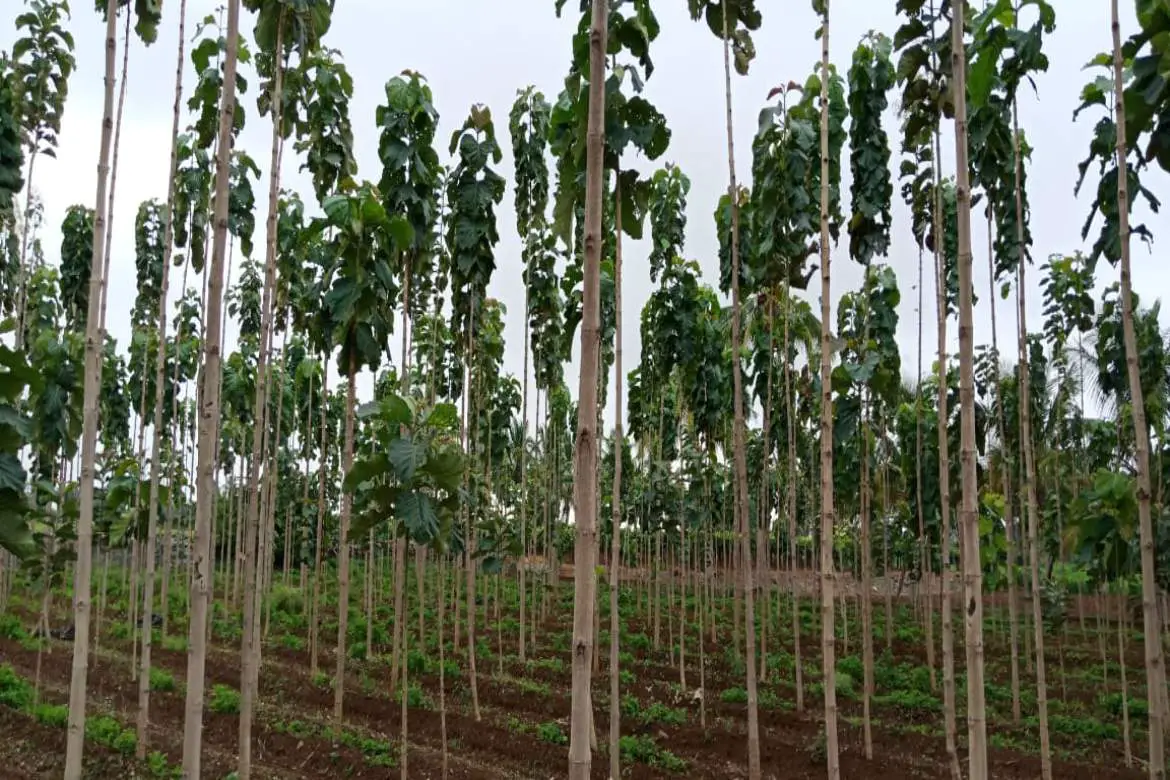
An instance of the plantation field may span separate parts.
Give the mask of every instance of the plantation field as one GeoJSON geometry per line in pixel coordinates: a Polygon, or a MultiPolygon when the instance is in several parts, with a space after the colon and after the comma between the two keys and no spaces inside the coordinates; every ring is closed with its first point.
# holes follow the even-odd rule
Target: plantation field
{"type": "MultiPolygon", "coordinates": [[[[523,664],[518,657],[518,591],[512,578],[483,576],[477,625],[478,721],[467,675],[465,625],[455,651],[447,586],[441,692],[438,611],[433,597],[438,574],[426,573],[421,644],[417,595],[412,587],[408,619],[408,735],[403,756],[400,695],[390,687],[392,603],[378,604],[372,634],[374,656],[366,657],[366,626],[359,588],[351,605],[344,719],[332,720],[336,604],[323,606],[319,672],[311,674],[305,601],[295,589],[276,588],[264,647],[259,699],[253,730],[254,778],[400,778],[404,759],[411,779],[443,777],[445,716],[448,778],[553,778],[565,773],[570,696],[571,587],[562,584],[544,622],[536,595],[536,646],[523,664]]],[[[678,646],[678,591],[660,610],[660,649],[656,649],[647,587],[631,584],[622,589],[621,681],[623,776],[638,778],[730,778],[746,776],[746,696],[741,654],[735,650],[732,594],[719,593],[713,602],[715,626],[704,624],[704,702],[700,702],[697,600],[688,599],[683,681],[671,645],[678,646]]],[[[882,605],[875,602],[874,760],[863,758],[859,610],[851,599],[837,635],[843,778],[940,778],[948,775],[943,735],[941,689],[932,692],[921,624],[909,599],[896,603],[892,653],[887,648],[882,605]]],[[[150,741],[147,763],[133,761],[139,685],[131,679],[132,643],[121,576],[110,574],[101,635],[90,668],[86,764],[88,777],[175,777],[180,759],[187,658],[181,593],[172,597],[169,636],[154,636],[150,741]]],[[[1049,705],[1056,778],[1140,778],[1143,772],[1125,769],[1116,626],[1081,625],[1073,618],[1048,642],[1049,705]],[[1102,639],[1109,663],[1102,665],[1102,639]]],[[[18,586],[0,623],[0,756],[7,778],[60,777],[71,658],[70,642],[48,640],[39,655],[40,703],[32,703],[38,672],[38,643],[29,635],[41,603],[18,586]]],[[[796,712],[789,598],[774,592],[766,643],[766,675],[759,685],[763,776],[794,779],[824,777],[818,608],[805,599],[801,614],[806,714],[796,712]]],[[[1034,684],[1022,660],[1022,724],[1012,725],[1005,615],[988,611],[985,647],[991,771],[995,778],[1036,778],[1040,774],[1034,684]]],[[[216,603],[206,675],[203,777],[230,777],[237,764],[241,618],[216,603]]],[[[1144,756],[1145,705],[1140,636],[1126,635],[1133,753],[1144,756]]],[[[608,631],[600,631],[601,660],[594,678],[594,708],[601,753],[593,761],[593,777],[607,777],[608,631]]],[[[962,647],[957,647],[960,741],[966,741],[962,647]]],[[[608,626],[608,593],[601,587],[601,627],[608,626]]],[[[59,606],[49,625],[58,628],[70,620],[59,606]]],[[[70,603],[64,591],[53,598],[58,606],[70,603]]]]}

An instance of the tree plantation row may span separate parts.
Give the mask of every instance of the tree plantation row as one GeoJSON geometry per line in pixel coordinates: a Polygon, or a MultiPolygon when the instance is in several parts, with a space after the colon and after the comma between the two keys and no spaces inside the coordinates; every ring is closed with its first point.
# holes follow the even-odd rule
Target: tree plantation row
{"type": "Polygon", "coordinates": [[[1132,291],[1131,239],[1155,239],[1139,218],[1160,208],[1153,182],[1170,170],[1170,4],[1135,0],[1135,29],[1123,29],[1111,0],[1112,36],[1092,49],[1075,120],[1093,127],[1075,178],[1084,227],[1061,247],[1033,246],[1028,187],[1033,142],[1020,121],[1059,19],[1047,0],[895,0],[897,27],[864,35],[844,63],[830,59],[830,0],[813,0],[821,60],[770,91],[753,129],[733,125],[732,96],[761,47],[780,46],[781,11],[756,0],[687,0],[686,9],[722,56],[722,94],[695,95],[726,117],[725,188],[711,210],[717,231],[719,279],[706,279],[686,249],[692,183],[666,117],[649,98],[665,0],[556,0],[548,15],[579,17],[558,94],[523,86],[509,108],[474,104],[447,140],[427,77],[409,68],[388,79],[374,118],[351,116],[355,80],[332,41],[333,0],[234,0],[202,19],[182,0],[98,0],[96,17],[61,0],[25,0],[15,9],[15,43],[0,56],[0,712],[3,763],[19,777],[363,777],[522,778],[564,775],[572,779],[629,777],[1166,778],[1165,738],[1170,722],[1163,643],[1170,634],[1170,533],[1164,487],[1170,476],[1170,352],[1157,303],[1132,291]],[[108,331],[118,173],[133,48],[154,46],[164,24],[178,29],[167,189],[135,206],[130,333],[108,331]],[[59,248],[49,245],[40,178],[54,164],[71,87],[95,89],[98,63],[76,59],[74,34],[106,40],[96,194],[65,211],[59,248]],[[637,306],[641,353],[623,363],[623,261],[648,266],[652,291],[637,306]],[[524,287],[523,332],[507,334],[499,284],[524,287]],[[497,210],[512,201],[520,257],[503,257],[497,210]],[[892,235],[912,235],[915,273],[894,273],[892,235]],[[379,168],[358,170],[354,136],[376,133],[379,168]],[[895,335],[906,310],[916,313],[917,354],[902,355],[895,335]],[[834,261],[859,264],[859,289],[833,289],[834,261]],[[280,175],[293,161],[312,186],[298,193],[280,175]],[[247,123],[265,127],[268,147],[244,149],[247,123]],[[504,369],[508,345],[524,354],[521,377],[504,369]],[[750,170],[736,170],[736,144],[750,146],[750,170]],[[1028,274],[1038,274],[1043,299],[1028,301],[1028,274]],[[975,305],[990,313],[990,329],[974,328],[975,305]],[[976,289],[974,263],[987,265],[987,289],[976,289]],[[973,256],[973,234],[986,234],[986,257],[973,256]],[[922,322],[928,293],[939,315],[922,322]]]}

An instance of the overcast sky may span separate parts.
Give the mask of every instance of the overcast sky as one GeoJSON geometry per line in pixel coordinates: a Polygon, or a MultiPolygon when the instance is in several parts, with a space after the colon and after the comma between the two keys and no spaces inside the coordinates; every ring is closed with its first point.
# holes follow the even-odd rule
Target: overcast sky
{"type": "MultiPolygon", "coordinates": [[[[553,0],[424,0],[339,0],[325,45],[340,50],[356,84],[351,108],[360,178],[380,178],[374,110],[384,99],[384,82],[409,67],[429,79],[441,117],[437,140],[446,161],[446,143],[475,102],[491,107],[505,156],[499,170],[510,186],[497,213],[500,236],[490,293],[508,306],[506,371],[522,373],[523,284],[512,200],[507,114],[518,90],[532,83],[554,101],[568,68],[576,2],[566,3],[566,18],[556,19],[553,0]]],[[[1021,122],[1035,148],[1029,174],[1035,264],[1029,280],[1029,326],[1036,331],[1042,326],[1038,266],[1050,253],[1069,253],[1085,246],[1078,233],[1089,208],[1089,190],[1078,200],[1073,193],[1077,162],[1085,156],[1095,115],[1071,122],[1080,89],[1089,76],[1081,70],[1092,55],[1110,47],[1109,3],[1104,0],[1059,0],[1056,32],[1045,43],[1052,67],[1037,79],[1038,97],[1026,94],[1020,108],[1021,122]]],[[[685,255],[700,261],[707,283],[717,287],[718,267],[713,211],[728,179],[721,46],[703,23],[691,22],[681,0],[655,4],[663,32],[650,50],[657,67],[645,94],[666,116],[673,134],[668,153],[656,163],[676,162],[692,180],[685,255]]],[[[158,41],[148,49],[133,39],[114,216],[109,329],[125,348],[135,287],[133,228],[138,203],[148,198],[166,198],[179,0],[168,1],[158,41]]],[[[75,37],[78,68],[71,80],[57,160],[38,159],[34,185],[45,201],[44,251],[52,263],[58,259],[61,221],[71,203],[93,205],[103,92],[103,23],[90,4],[77,0],[69,27],[75,37]]],[[[740,180],[750,185],[751,139],[770,87],[793,79],[803,82],[820,58],[820,43],[814,37],[817,22],[808,2],[759,1],[765,22],[755,37],[758,54],[748,77],[733,77],[736,160],[740,180]]],[[[894,230],[889,262],[897,272],[903,297],[898,335],[906,375],[916,372],[917,255],[909,231],[909,216],[895,189],[894,230]]],[[[831,58],[844,71],[856,44],[870,29],[893,35],[898,25],[894,0],[837,0],[832,4],[831,58]]],[[[638,364],[639,312],[651,289],[644,242],[624,245],[624,373],[638,364]]],[[[975,214],[976,343],[991,342],[984,221],[975,214]]],[[[1170,276],[1143,246],[1135,243],[1135,287],[1147,305],[1165,294],[1170,276]]],[[[250,118],[241,143],[261,165],[267,163],[270,129],[256,112],[257,79],[249,77],[251,91],[241,99],[250,118]]],[[[849,260],[845,240],[834,253],[832,300],[861,283],[861,269],[849,260]]],[[[299,190],[308,205],[313,199],[309,179],[290,149],[285,153],[282,187],[299,190]]],[[[1014,355],[1015,299],[999,304],[1001,352],[1014,355]]],[[[926,284],[926,364],[935,344],[933,284],[926,284]]],[[[257,186],[257,254],[262,258],[267,171],[257,186]]],[[[199,19],[215,10],[217,0],[188,0],[188,37],[199,19]]],[[[1163,195],[1170,192],[1166,175],[1149,173],[1145,183],[1163,195]]],[[[1161,241],[1170,227],[1164,217],[1143,216],[1161,241]]],[[[892,107],[887,122],[895,151],[892,168],[899,164],[896,118],[892,107]]],[[[16,34],[10,22],[0,29],[0,50],[11,49],[16,34]]],[[[1097,271],[1099,288],[1116,280],[1116,273],[1104,262],[1097,271]]],[[[1123,36],[1135,28],[1132,4],[1123,3],[1123,36]]],[[[943,137],[944,159],[953,160],[953,131],[947,123],[943,137]]],[[[575,361],[566,376],[575,394],[578,372],[575,361]]],[[[19,11],[15,0],[0,3],[11,19],[19,11]]],[[[245,12],[241,28],[250,36],[254,20],[245,12]]],[[[817,306],[820,288],[814,280],[809,298],[817,306]]],[[[189,91],[194,75],[188,61],[184,87],[189,91]]],[[[359,392],[368,397],[372,383],[364,379],[359,392]]],[[[235,325],[228,329],[229,350],[235,339],[235,325]]],[[[648,170],[645,160],[626,163],[648,170]]]]}

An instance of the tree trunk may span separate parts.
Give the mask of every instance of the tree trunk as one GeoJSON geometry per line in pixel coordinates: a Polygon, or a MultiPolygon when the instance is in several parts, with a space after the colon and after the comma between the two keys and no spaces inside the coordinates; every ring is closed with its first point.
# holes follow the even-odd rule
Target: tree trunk
{"type": "Polygon", "coordinates": [[[1165,778],[1164,736],[1167,696],[1155,577],[1154,536],[1151,513],[1151,484],[1149,460],[1150,443],[1139,367],[1132,298],[1127,151],[1123,62],[1117,0],[1111,0],[1116,130],[1116,149],[1118,172],[1117,196],[1121,250],[1120,291],[1126,359],[1136,454],[1141,566],[1144,646],[1149,697],[1149,772],[1151,778],[1165,778]]]}
{"type": "Polygon", "coordinates": [[[322,365],[322,406],[320,418],[320,447],[316,534],[315,539],[313,589],[311,605],[310,640],[310,676],[316,675],[318,670],[318,649],[322,569],[324,520],[326,487],[326,466],[328,462],[327,441],[327,426],[329,395],[328,390],[328,380],[329,364],[328,355],[325,354],[322,365]]]}
{"type": "Polygon", "coordinates": [[[989,217],[988,224],[989,239],[988,244],[989,292],[992,332],[992,351],[996,358],[995,393],[997,412],[997,423],[1000,434],[1001,448],[1001,474],[1007,542],[1007,568],[1011,658],[1012,713],[1013,723],[1019,724],[1021,717],[1017,589],[1016,585],[1014,515],[1013,509],[1012,486],[1006,443],[1006,426],[1003,408],[1004,403],[999,373],[999,357],[997,335],[996,302],[997,295],[994,263],[990,233],[992,221],[989,217]]]}
{"type": "Polygon", "coordinates": [[[971,224],[971,199],[968,158],[966,89],[966,56],[964,42],[964,0],[956,0],[952,17],[952,65],[955,110],[954,121],[956,160],[958,243],[960,388],[960,460],[962,491],[959,523],[964,540],[963,550],[968,704],[968,750],[970,780],[986,780],[988,773],[983,644],[982,571],[980,552],[979,515],[975,431],[975,402],[974,377],[971,224]]]}
{"type": "MultiPolygon", "coordinates": [[[[346,665],[349,595],[349,530],[352,500],[351,491],[342,491],[340,518],[339,560],[338,587],[339,591],[338,608],[338,628],[335,676],[334,685],[334,719],[340,722],[343,713],[345,663],[346,665]]],[[[353,462],[357,360],[355,350],[351,342],[347,378],[346,417],[342,461],[342,473],[347,475],[353,462]]]]}
{"type": "Polygon", "coordinates": [[[79,516],[77,526],[77,561],[74,573],[74,618],[75,634],[72,662],[64,780],[81,780],[82,770],[89,648],[95,469],[103,347],[99,320],[100,300],[105,281],[103,277],[104,244],[107,228],[107,187],[112,140],[116,45],[116,8],[111,8],[107,16],[103,115],[97,176],[95,214],[87,316],[83,402],[83,424],[79,489],[79,516]]]}
{"type": "Polygon", "coordinates": [[[798,713],[804,713],[803,676],[801,653],[800,593],[798,587],[798,576],[799,566],[797,544],[796,444],[795,401],[792,384],[791,362],[789,355],[792,309],[791,289],[786,289],[785,295],[784,346],[785,400],[787,407],[787,437],[788,471],[787,499],[791,601],[796,695],[796,709],[798,713]]]}
{"type": "Polygon", "coordinates": [[[615,389],[614,473],[612,495],[612,523],[610,565],[610,662],[609,675],[610,681],[609,743],[610,777],[616,780],[620,777],[620,714],[619,647],[620,622],[619,607],[621,552],[620,540],[622,469],[625,443],[623,429],[623,393],[624,379],[622,371],[622,229],[620,176],[615,187],[615,264],[614,268],[615,290],[615,361],[614,365],[615,389]]]}
{"type": "Polygon", "coordinates": [[[276,41],[275,74],[271,97],[272,113],[272,134],[269,179],[265,272],[261,305],[261,327],[256,372],[251,472],[249,477],[244,556],[243,632],[241,642],[241,669],[238,772],[239,780],[249,780],[251,764],[251,731],[259,657],[257,624],[266,561],[260,557],[266,552],[266,513],[261,511],[260,493],[267,481],[261,477],[260,469],[262,464],[270,471],[266,458],[267,436],[269,363],[273,322],[273,298],[275,285],[277,211],[279,196],[279,165],[283,70],[283,60],[279,53],[283,51],[283,10],[278,21],[276,41]]]}
{"type": "MultiPolygon", "coordinates": [[[[740,354],[741,340],[739,229],[740,221],[734,152],[729,31],[726,2],[722,14],[722,32],[729,183],[728,191],[732,222],[731,246],[732,316],[733,433],[734,459],[736,490],[735,498],[739,513],[739,527],[745,631],[745,657],[747,693],[748,770],[750,780],[760,780],[761,770],[759,732],[753,571],[751,563],[751,543],[748,535],[749,507],[742,377],[740,354]]],[[[826,153],[823,167],[828,165],[826,153]]],[[[823,90],[822,99],[828,102],[823,90]]]]}
{"type": "Polygon", "coordinates": [[[239,0],[229,0],[224,82],[219,118],[213,244],[205,309],[205,328],[203,370],[200,398],[195,545],[193,553],[188,641],[189,645],[182,776],[186,780],[200,777],[203,696],[207,646],[207,617],[211,572],[210,550],[215,488],[215,462],[220,402],[222,304],[228,232],[228,197],[230,166],[231,136],[236,104],[236,78],[239,31],[239,0]]]}
{"type": "Polygon", "coordinates": [[[833,547],[835,516],[833,485],[833,413],[831,387],[831,297],[829,206],[829,122],[828,116],[829,1],[825,0],[823,9],[821,77],[820,152],[820,254],[821,276],[821,409],[820,443],[821,489],[821,609],[823,655],[822,659],[827,771],[829,780],[840,780],[840,764],[837,721],[838,713],[835,686],[835,669],[834,572],[833,547]]]}
{"type": "MultiPolygon", "coordinates": [[[[167,204],[164,214],[163,264],[158,319],[159,344],[155,368],[155,390],[150,477],[146,563],[144,580],[142,653],[139,681],[139,709],[137,723],[136,755],[140,761],[145,758],[148,741],[152,623],[155,546],[158,518],[159,488],[164,390],[167,320],[167,308],[171,259],[173,248],[173,204],[174,198],[184,57],[186,0],[181,0],[178,39],[178,62],[176,70],[172,123],[173,138],[170,155],[167,204]]],[[[170,567],[164,565],[163,601],[162,606],[164,625],[169,611],[165,598],[167,589],[165,579],[170,567]]],[[[169,554],[164,556],[169,565],[169,554]]],[[[125,72],[122,88],[125,89],[125,72]]],[[[170,540],[168,536],[167,543],[169,551],[170,540]]]]}
{"type": "Polygon", "coordinates": [[[591,657],[595,637],[593,633],[596,577],[595,566],[597,510],[597,435],[600,334],[600,264],[603,246],[602,222],[604,185],[605,97],[608,8],[607,0],[593,0],[590,36],[589,100],[587,130],[583,289],[578,417],[574,456],[575,463],[574,496],[576,535],[574,562],[574,597],[571,714],[568,780],[588,780],[591,775],[591,657]]]}
{"type": "MultiPolygon", "coordinates": [[[[1040,571],[1039,512],[1036,485],[1036,469],[1031,417],[1030,363],[1028,357],[1026,323],[1026,262],[1020,261],[1018,267],[1018,347],[1020,438],[1023,457],[1022,487],[1026,496],[1029,530],[1029,553],[1031,570],[1032,614],[1034,636],[1035,668],[1042,776],[1043,780],[1052,780],[1051,751],[1049,733],[1044,631],[1041,600],[1042,586],[1040,571]]],[[[1020,164],[1017,131],[1016,136],[1016,178],[1018,186],[1020,164]]],[[[1016,199],[1017,217],[1022,215],[1022,199],[1017,185],[1016,199]]]]}
{"type": "MultiPolygon", "coordinates": [[[[872,499],[870,482],[869,451],[870,430],[868,416],[869,412],[867,391],[863,385],[861,428],[861,478],[860,500],[861,512],[862,625],[863,645],[863,741],[866,759],[873,760],[873,746],[871,716],[872,699],[874,692],[873,626],[872,603],[872,551],[871,528],[872,499]]],[[[868,309],[866,315],[867,344],[868,340],[868,309]]],[[[888,623],[886,628],[887,634],[890,629],[888,623]]]]}
{"type": "MultiPolygon", "coordinates": [[[[945,262],[941,254],[941,240],[935,239],[935,265],[938,323],[938,425],[940,514],[942,518],[940,536],[940,590],[942,621],[944,716],[946,749],[953,779],[961,779],[957,753],[957,726],[954,657],[954,638],[952,617],[953,603],[950,581],[950,555],[951,551],[949,442],[948,429],[949,414],[948,409],[949,378],[947,344],[947,303],[945,262]]],[[[940,175],[936,164],[933,225],[934,235],[941,238],[943,227],[941,204],[940,175]]],[[[936,129],[935,136],[936,161],[940,158],[941,143],[936,129]]]]}

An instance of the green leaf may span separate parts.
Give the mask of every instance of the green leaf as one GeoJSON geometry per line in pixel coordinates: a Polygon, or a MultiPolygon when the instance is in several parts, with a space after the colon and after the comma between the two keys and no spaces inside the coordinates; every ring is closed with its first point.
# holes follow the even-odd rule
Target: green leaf
{"type": "Polygon", "coordinates": [[[403,483],[408,483],[413,479],[416,472],[425,462],[427,458],[427,448],[425,443],[416,441],[409,435],[392,441],[388,449],[387,456],[399,480],[403,483]]]}
{"type": "Polygon", "coordinates": [[[429,495],[417,491],[405,492],[399,496],[395,506],[395,516],[402,524],[412,540],[419,544],[428,544],[436,536],[438,529],[438,517],[434,503],[429,495]]]}
{"type": "Polygon", "coordinates": [[[395,244],[400,250],[409,248],[413,242],[415,233],[414,229],[406,218],[396,214],[389,219],[388,230],[395,244]]]}
{"type": "Polygon", "coordinates": [[[439,489],[449,492],[454,492],[459,488],[464,470],[464,460],[462,452],[455,447],[451,447],[432,454],[422,466],[422,471],[430,476],[439,489]]]}
{"type": "Polygon", "coordinates": [[[23,494],[26,483],[26,474],[17,456],[11,453],[0,452],[0,491],[12,491],[19,494],[23,494]]]}
{"type": "Polygon", "coordinates": [[[37,552],[32,533],[23,514],[11,511],[0,511],[0,547],[24,561],[37,552]]]}
{"type": "Polygon", "coordinates": [[[373,481],[388,474],[391,469],[391,464],[385,453],[375,453],[367,457],[355,461],[346,475],[342,487],[347,491],[353,491],[364,483],[373,481]]]}

